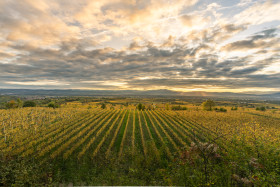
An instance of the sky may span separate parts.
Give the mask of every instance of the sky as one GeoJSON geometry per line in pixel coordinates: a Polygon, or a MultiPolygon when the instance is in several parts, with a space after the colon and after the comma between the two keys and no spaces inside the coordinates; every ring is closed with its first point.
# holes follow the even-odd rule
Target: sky
{"type": "Polygon", "coordinates": [[[217,0],[213,1],[205,0],[97,0],[0,0],[0,88],[37,89],[76,89],[99,90],[154,90],[165,89],[186,92],[194,91],[260,93],[280,92],[280,0],[217,0]]]}

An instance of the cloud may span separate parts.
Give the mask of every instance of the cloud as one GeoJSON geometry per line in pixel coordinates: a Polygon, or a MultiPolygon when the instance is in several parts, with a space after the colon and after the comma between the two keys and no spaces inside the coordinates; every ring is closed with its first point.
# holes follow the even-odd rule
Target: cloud
{"type": "Polygon", "coordinates": [[[132,88],[133,87],[141,87],[148,88],[152,86],[152,87],[163,88],[185,88],[186,90],[191,89],[198,88],[202,88],[206,90],[212,90],[213,88],[228,89],[236,89],[257,88],[257,87],[264,88],[279,88],[277,82],[278,81],[280,81],[279,77],[276,77],[280,75],[280,74],[278,74],[273,77],[263,76],[256,76],[248,78],[235,78],[213,79],[208,79],[204,78],[194,79],[155,79],[139,80],[135,80],[129,81],[128,85],[132,88]],[[272,83],[269,87],[266,83],[268,81],[272,83]]]}
{"type": "Polygon", "coordinates": [[[72,88],[95,89],[150,89],[154,88],[165,89],[225,89],[266,88],[277,88],[280,71],[268,71],[274,64],[279,63],[279,27],[275,23],[273,27],[261,26],[257,27],[262,31],[253,33],[250,30],[253,25],[279,19],[271,16],[278,3],[271,1],[266,3],[258,2],[244,1],[237,3],[230,9],[216,2],[212,3],[182,0],[175,1],[161,0],[157,1],[151,0],[138,1],[122,0],[111,1],[107,0],[96,1],[84,0],[79,1],[53,0],[47,1],[43,0],[37,1],[26,0],[18,1],[0,1],[0,87],[43,88],[72,88]],[[253,12],[258,10],[268,18],[260,18],[253,12]],[[272,13],[263,12],[264,7],[272,13]],[[249,20],[244,20],[246,15],[249,20]],[[251,15],[255,15],[255,20],[251,15]]]}
{"type": "Polygon", "coordinates": [[[73,25],[69,25],[63,21],[63,19],[51,13],[53,11],[51,6],[52,2],[48,3],[45,1],[36,1],[36,2],[28,0],[23,0],[21,1],[4,1],[4,2],[0,9],[0,26],[2,27],[1,32],[4,38],[8,41],[16,43],[24,43],[36,46],[50,46],[59,44],[61,40],[68,40],[73,37],[78,38],[80,30],[80,28],[73,25]]]}
{"type": "Polygon", "coordinates": [[[88,1],[80,10],[76,12],[75,16],[75,20],[79,22],[86,28],[96,27],[100,30],[105,29],[109,29],[117,35],[129,32],[138,32],[144,29],[151,32],[154,26],[154,24],[158,25],[167,17],[177,16],[183,8],[193,6],[198,0],[180,0],[172,2],[165,0],[152,1],[148,0],[140,1],[135,1],[119,0],[113,1],[103,0],[101,1],[88,1]]]}
{"type": "MultiPolygon", "coordinates": [[[[233,89],[249,87],[276,87],[276,83],[278,79],[275,74],[267,75],[266,79],[271,83],[267,84],[254,74],[268,66],[272,63],[276,62],[278,58],[270,58],[252,63],[250,57],[240,58],[236,58],[221,60],[218,55],[205,53],[200,54],[199,50],[210,48],[203,45],[193,48],[186,45],[173,44],[171,48],[166,48],[165,42],[158,47],[147,42],[142,46],[142,50],[136,51],[132,49],[124,51],[110,48],[98,49],[92,50],[78,49],[66,54],[64,48],[56,50],[31,48],[30,46],[16,46],[19,48],[32,52],[31,54],[21,55],[20,60],[23,65],[9,64],[0,64],[0,70],[2,82],[8,85],[35,86],[60,86],[60,88],[87,88],[87,87],[99,89],[141,89],[150,87],[165,88],[177,88],[200,87],[205,89],[209,88],[218,87],[222,89],[233,89]],[[142,77],[152,77],[153,78],[139,79],[142,77]],[[245,80],[247,84],[242,83],[245,80]]],[[[251,38],[256,38],[256,34],[251,38]]],[[[269,35],[273,36],[272,31],[269,35]]],[[[267,30],[263,33],[269,33],[267,30]]]]}
{"type": "Polygon", "coordinates": [[[242,0],[236,5],[239,6],[244,7],[242,6],[247,6],[247,5],[252,3],[252,0],[242,0]]]}
{"type": "Polygon", "coordinates": [[[280,2],[276,0],[266,0],[268,1],[255,2],[253,6],[250,6],[240,13],[234,16],[234,20],[235,19],[237,23],[245,23],[256,24],[260,24],[273,21],[280,20],[280,11],[279,13],[280,6],[280,2]]]}
{"type": "Polygon", "coordinates": [[[183,24],[189,27],[193,27],[191,26],[193,25],[195,20],[194,21],[195,17],[193,16],[188,15],[184,15],[181,17],[181,22],[182,20],[183,24]]]}
{"type": "Polygon", "coordinates": [[[48,80],[44,80],[42,81],[29,81],[19,82],[9,81],[5,82],[6,84],[21,85],[25,85],[40,86],[50,85],[51,86],[60,86],[58,85],[62,86],[61,85],[65,86],[70,85],[64,82],[52,81],[48,80]]]}
{"type": "Polygon", "coordinates": [[[279,38],[276,33],[279,32],[276,28],[271,28],[273,29],[268,29],[257,33],[252,36],[248,37],[248,39],[244,40],[237,41],[226,45],[226,46],[223,47],[223,49],[228,51],[235,50],[254,49],[258,48],[260,49],[271,48],[277,46],[279,46],[279,38]]]}
{"type": "Polygon", "coordinates": [[[183,25],[189,28],[194,29],[202,28],[204,27],[209,23],[210,19],[211,18],[204,16],[206,15],[194,15],[188,14],[190,15],[185,14],[180,17],[180,19],[183,25]]]}

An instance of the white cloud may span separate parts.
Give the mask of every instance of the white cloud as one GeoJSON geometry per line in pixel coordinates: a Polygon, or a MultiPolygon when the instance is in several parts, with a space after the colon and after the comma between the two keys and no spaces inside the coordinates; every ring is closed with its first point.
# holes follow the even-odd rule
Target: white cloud
{"type": "Polygon", "coordinates": [[[56,81],[46,80],[39,80],[37,81],[29,81],[21,82],[13,81],[9,81],[5,82],[6,84],[21,85],[32,86],[30,85],[35,86],[43,86],[47,85],[56,86],[63,85],[63,86],[67,85],[71,85],[68,83],[56,81]]]}
{"type": "Polygon", "coordinates": [[[256,25],[256,24],[260,24],[273,21],[280,20],[280,3],[279,1],[275,1],[269,0],[262,3],[263,2],[258,2],[242,11],[242,12],[234,16],[234,19],[236,23],[240,23],[240,24],[244,23],[248,23],[256,25]]]}

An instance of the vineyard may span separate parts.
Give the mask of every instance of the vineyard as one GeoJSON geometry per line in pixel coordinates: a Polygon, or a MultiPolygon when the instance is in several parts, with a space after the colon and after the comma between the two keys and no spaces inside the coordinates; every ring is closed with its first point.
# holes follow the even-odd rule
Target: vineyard
{"type": "MultiPolygon", "coordinates": [[[[217,167],[211,157],[215,153],[214,157],[224,158],[222,162],[232,163],[226,159],[240,159],[244,162],[250,162],[250,159],[256,159],[255,164],[261,167],[274,167],[272,172],[269,168],[264,172],[275,175],[268,179],[262,179],[264,174],[257,168],[253,171],[240,171],[244,173],[237,175],[238,171],[231,171],[224,184],[240,184],[245,177],[249,185],[255,183],[264,182],[279,184],[279,173],[280,167],[279,163],[280,131],[280,119],[279,114],[267,115],[255,112],[233,111],[226,113],[188,110],[184,111],[158,110],[138,110],[134,109],[68,108],[51,109],[37,107],[39,108],[30,108],[6,110],[1,110],[0,117],[1,126],[0,145],[2,160],[7,161],[19,160],[24,166],[20,166],[21,177],[30,175],[25,173],[22,167],[28,167],[28,163],[37,166],[33,169],[44,173],[41,168],[49,174],[43,176],[44,183],[53,182],[63,183],[74,182],[78,184],[84,184],[79,177],[83,176],[82,181],[91,181],[95,184],[101,184],[100,180],[109,185],[121,184],[158,185],[184,185],[184,181],[195,182],[201,178],[208,184],[218,184],[218,180],[209,173],[217,167]],[[173,176],[169,172],[179,171],[183,168],[190,166],[185,163],[194,162],[202,152],[202,164],[207,162],[209,170],[204,170],[205,177],[198,175],[198,179],[187,179],[181,175],[173,176]],[[115,172],[122,172],[134,179],[114,180],[115,172]],[[159,182],[149,180],[149,172],[155,172],[159,182]],[[146,174],[139,173],[137,163],[145,168],[146,174]],[[191,150],[201,151],[191,158],[191,150]],[[121,171],[113,170],[114,166],[119,167],[121,171]],[[232,176],[238,177],[232,183],[232,176]],[[274,155],[272,159],[266,157],[270,155],[274,155]],[[98,179],[92,177],[98,175],[98,179]],[[267,165],[260,164],[261,161],[267,165]]],[[[9,181],[8,175],[2,175],[3,184],[17,181],[9,181]]],[[[236,165],[234,170],[239,170],[236,165]]],[[[196,172],[191,172],[193,176],[196,172]]]]}

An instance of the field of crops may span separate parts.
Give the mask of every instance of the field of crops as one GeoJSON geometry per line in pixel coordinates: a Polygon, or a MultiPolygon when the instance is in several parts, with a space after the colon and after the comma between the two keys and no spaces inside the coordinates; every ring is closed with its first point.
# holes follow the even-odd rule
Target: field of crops
{"type": "Polygon", "coordinates": [[[171,156],[173,152],[177,152],[183,147],[190,144],[194,131],[199,133],[196,138],[203,139],[206,137],[207,131],[198,125],[191,122],[182,116],[174,116],[173,112],[163,111],[154,111],[122,110],[105,110],[97,109],[81,111],[55,111],[55,115],[54,113],[45,109],[35,109],[28,111],[12,111],[16,114],[6,113],[2,113],[3,120],[2,125],[1,146],[3,154],[21,156],[32,156],[35,158],[39,158],[42,162],[47,159],[61,158],[66,159],[73,157],[80,159],[86,157],[93,158],[98,155],[104,155],[108,157],[113,154],[121,158],[123,150],[130,149],[146,156],[147,152],[146,144],[151,142],[156,153],[161,147],[165,147],[166,155],[171,156]]]}
{"type": "MultiPolygon", "coordinates": [[[[280,151],[280,119],[279,114],[267,115],[263,113],[240,111],[232,111],[225,113],[202,111],[192,111],[148,110],[142,111],[131,109],[121,109],[113,110],[96,108],[92,109],[66,108],[55,109],[43,108],[25,108],[23,109],[1,110],[0,119],[1,125],[0,146],[2,158],[10,160],[15,159],[29,160],[28,162],[36,163],[40,167],[52,166],[51,171],[52,175],[56,175],[53,180],[71,181],[67,179],[66,175],[71,178],[77,168],[86,170],[90,165],[106,167],[106,163],[113,159],[118,164],[129,157],[140,158],[146,163],[149,159],[156,162],[163,168],[168,168],[168,163],[180,158],[185,151],[194,146],[202,145],[211,146],[215,145],[223,155],[231,155],[239,157],[237,150],[242,150],[245,158],[260,158],[272,150],[277,156],[280,151]],[[161,163],[167,159],[167,163],[161,163]],[[59,177],[57,171],[61,172],[59,177]]],[[[166,180],[164,184],[177,184],[170,179],[166,180]]],[[[131,162],[128,167],[129,172],[133,172],[133,165],[131,162]]],[[[130,180],[120,184],[132,184],[130,180]]],[[[274,165],[278,163],[277,159],[272,161],[274,165]]],[[[155,184],[150,181],[145,184],[155,184]]],[[[72,183],[76,180],[72,178],[72,183]]]]}

